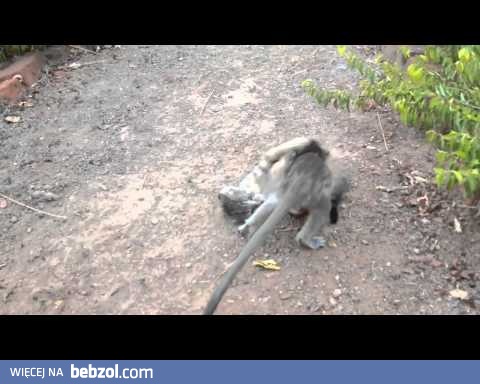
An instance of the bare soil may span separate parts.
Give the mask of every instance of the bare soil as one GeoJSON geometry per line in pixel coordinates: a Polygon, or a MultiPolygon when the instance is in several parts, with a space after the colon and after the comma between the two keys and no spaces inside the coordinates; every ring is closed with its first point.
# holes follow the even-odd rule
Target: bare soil
{"type": "Polygon", "coordinates": [[[298,249],[293,238],[302,222],[289,217],[254,257],[276,259],[282,270],[266,271],[247,264],[217,310],[221,314],[447,314],[477,313],[480,236],[476,210],[463,207],[461,199],[436,191],[430,180],[435,154],[422,133],[399,124],[394,114],[383,110],[347,113],[319,107],[299,86],[308,77],[324,87],[354,89],[358,79],[337,56],[332,46],[124,46],[78,57],[85,66],[70,70],[53,70],[32,96],[33,107],[3,109],[0,125],[0,193],[40,209],[68,218],[63,220],[39,214],[10,202],[0,210],[0,314],[200,314],[217,279],[246,243],[218,205],[217,193],[224,184],[235,183],[256,163],[262,151],[297,136],[314,136],[323,142],[352,175],[353,185],[337,225],[328,228],[329,247],[318,251],[298,249]],[[469,293],[466,301],[451,297],[449,291],[458,288],[469,293]],[[5,115],[19,115],[22,120],[14,125],[4,122],[5,115]],[[377,114],[380,118],[388,146],[386,151],[377,114]],[[455,232],[454,219],[460,222],[462,233],[455,232]]]}

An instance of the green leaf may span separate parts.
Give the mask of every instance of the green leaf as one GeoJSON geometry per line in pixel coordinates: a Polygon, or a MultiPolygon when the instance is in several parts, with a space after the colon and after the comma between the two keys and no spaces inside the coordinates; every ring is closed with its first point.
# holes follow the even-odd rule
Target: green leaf
{"type": "Polygon", "coordinates": [[[416,82],[420,82],[422,80],[424,71],[423,72],[423,68],[420,67],[415,64],[410,64],[407,68],[407,73],[412,80],[416,82]]]}
{"type": "Polygon", "coordinates": [[[459,61],[457,62],[456,63],[456,68],[457,70],[460,74],[463,73],[465,68],[463,62],[459,61]]]}
{"type": "Polygon", "coordinates": [[[439,165],[443,165],[446,161],[448,156],[448,154],[446,151],[438,150],[436,153],[436,158],[437,162],[439,165]]]}
{"type": "Polygon", "coordinates": [[[434,169],[435,173],[435,179],[436,183],[440,188],[445,182],[445,170],[441,168],[436,168],[434,169]]]}
{"type": "Polygon", "coordinates": [[[474,174],[470,174],[466,177],[466,181],[465,185],[467,194],[467,196],[470,196],[477,192],[479,186],[479,182],[478,178],[473,175],[474,174]]]}
{"type": "Polygon", "coordinates": [[[458,57],[461,62],[466,63],[470,61],[472,57],[472,53],[467,47],[460,49],[458,52],[458,57]]]}
{"type": "Polygon", "coordinates": [[[403,47],[399,47],[401,48],[399,49],[404,59],[406,59],[410,58],[410,56],[411,52],[409,48],[405,46],[401,46],[403,47]]]}
{"type": "Polygon", "coordinates": [[[462,172],[453,170],[454,171],[452,171],[458,184],[461,185],[463,184],[464,180],[464,178],[462,172]]]}
{"type": "Polygon", "coordinates": [[[446,186],[448,190],[452,190],[456,183],[456,179],[452,171],[447,171],[446,174],[445,178],[446,180],[446,186]]]}

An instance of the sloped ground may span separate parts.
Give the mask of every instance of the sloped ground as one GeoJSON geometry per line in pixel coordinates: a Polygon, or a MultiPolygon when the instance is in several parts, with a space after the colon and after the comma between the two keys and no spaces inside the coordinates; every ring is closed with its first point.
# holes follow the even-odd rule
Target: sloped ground
{"type": "Polygon", "coordinates": [[[98,314],[197,314],[202,310],[218,276],[237,255],[245,241],[235,231],[233,224],[223,216],[217,200],[217,192],[224,183],[236,183],[254,164],[262,151],[299,135],[319,138],[348,170],[355,182],[338,225],[329,228],[330,248],[314,252],[299,249],[293,241],[300,222],[289,217],[255,256],[273,258],[282,266],[281,271],[262,271],[248,264],[227,293],[217,313],[228,314],[359,314],[476,313],[479,230],[471,209],[461,207],[423,181],[433,166],[433,151],[415,131],[399,125],[391,114],[378,110],[389,148],[386,152],[375,111],[351,114],[321,109],[299,88],[302,80],[310,77],[323,86],[354,89],[355,75],[338,59],[333,46],[127,46],[80,59],[90,64],[53,78],[38,91],[33,107],[17,112],[23,120],[17,124],[0,123],[0,192],[38,208],[67,217],[65,221],[38,214],[14,204],[0,210],[0,312],[4,314],[51,313],[98,314]],[[463,301],[450,297],[449,291],[456,288],[468,291],[470,300],[463,301]],[[38,191],[57,194],[55,201],[41,201],[38,191]],[[454,232],[453,218],[459,218],[463,233],[454,232]],[[432,212],[422,213],[425,192],[432,212]],[[389,193],[375,188],[380,186],[394,190],[389,193]]]}

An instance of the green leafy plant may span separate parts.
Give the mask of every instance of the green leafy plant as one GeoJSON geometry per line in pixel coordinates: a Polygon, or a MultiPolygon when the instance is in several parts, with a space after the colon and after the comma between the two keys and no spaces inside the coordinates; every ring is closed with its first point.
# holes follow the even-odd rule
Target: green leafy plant
{"type": "Polygon", "coordinates": [[[21,55],[30,52],[34,50],[44,48],[42,47],[46,47],[42,45],[0,45],[0,62],[5,61],[12,57],[16,55],[21,55]]]}
{"type": "Polygon", "coordinates": [[[310,80],[306,80],[301,84],[305,91],[324,107],[330,105],[343,110],[354,108],[363,109],[372,101],[380,105],[388,105],[398,113],[402,122],[426,131],[427,139],[438,147],[437,164],[434,170],[438,186],[446,186],[449,190],[460,185],[467,197],[480,197],[480,46],[427,46],[423,54],[412,58],[410,50],[406,47],[400,47],[400,52],[408,64],[405,69],[399,65],[386,60],[379,54],[373,63],[368,63],[345,46],[338,46],[338,54],[346,60],[349,67],[354,69],[362,76],[359,95],[354,95],[346,91],[320,89],[310,80]]]}

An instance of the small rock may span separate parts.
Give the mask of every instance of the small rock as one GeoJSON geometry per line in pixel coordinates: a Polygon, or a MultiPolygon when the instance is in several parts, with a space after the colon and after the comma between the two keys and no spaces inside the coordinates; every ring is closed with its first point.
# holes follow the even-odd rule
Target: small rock
{"type": "Polygon", "coordinates": [[[40,191],[35,191],[31,193],[31,197],[34,199],[42,201],[50,202],[51,201],[55,201],[59,199],[59,196],[55,194],[50,192],[40,191]]]}
{"type": "Polygon", "coordinates": [[[333,296],[334,298],[338,298],[340,295],[341,297],[342,291],[339,289],[335,289],[333,292],[333,296]]]}
{"type": "Polygon", "coordinates": [[[442,266],[444,264],[441,261],[434,259],[430,262],[430,265],[434,268],[438,268],[442,266]]]}
{"type": "Polygon", "coordinates": [[[18,222],[18,218],[16,216],[12,216],[10,219],[11,223],[15,223],[18,222]]]}
{"type": "Polygon", "coordinates": [[[283,293],[281,294],[280,295],[280,299],[283,300],[287,300],[291,298],[292,296],[291,294],[287,293],[283,293]]]}
{"type": "Polygon", "coordinates": [[[413,262],[420,263],[428,264],[431,263],[434,258],[434,256],[429,254],[422,256],[413,256],[409,257],[409,260],[413,262]]]}
{"type": "Polygon", "coordinates": [[[365,240],[361,240],[361,243],[365,245],[368,245],[369,243],[369,242],[365,240]]]}
{"type": "Polygon", "coordinates": [[[419,253],[420,255],[420,250],[418,248],[414,248],[413,251],[414,253],[418,255],[419,253]]]}
{"type": "Polygon", "coordinates": [[[30,227],[28,227],[26,231],[28,232],[26,233],[31,233],[32,232],[32,228],[30,227]]]}
{"type": "Polygon", "coordinates": [[[329,298],[329,302],[332,306],[336,306],[337,305],[337,301],[332,297],[329,298]]]}
{"type": "Polygon", "coordinates": [[[153,225],[157,225],[159,222],[160,221],[156,218],[152,218],[151,220],[151,224],[153,225]]]}
{"type": "Polygon", "coordinates": [[[185,266],[187,268],[191,268],[192,264],[193,263],[186,263],[185,266]]]}

